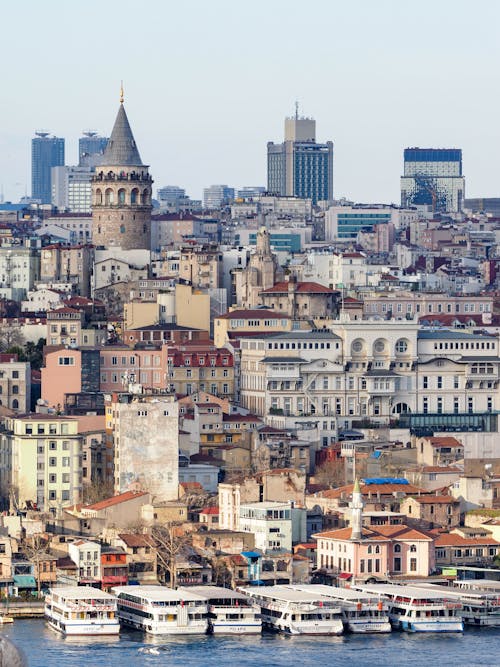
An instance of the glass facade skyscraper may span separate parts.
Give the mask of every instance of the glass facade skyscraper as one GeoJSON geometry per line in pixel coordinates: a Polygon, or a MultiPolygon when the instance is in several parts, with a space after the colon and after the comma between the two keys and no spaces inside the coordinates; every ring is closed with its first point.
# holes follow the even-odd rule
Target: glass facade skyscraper
{"type": "Polygon", "coordinates": [[[91,131],[83,132],[83,136],[79,140],[79,166],[89,167],[93,167],[97,166],[105,151],[109,138],[100,136],[96,133],[91,131]]]}
{"type": "Polygon", "coordinates": [[[36,132],[36,137],[32,139],[32,198],[43,204],[50,204],[52,195],[51,184],[51,171],[52,167],[63,166],[65,161],[65,139],[53,136],[49,136],[49,133],[43,132],[36,132]]]}
{"type": "Polygon", "coordinates": [[[401,205],[405,207],[418,206],[429,206],[433,212],[458,212],[462,210],[463,202],[465,195],[465,181],[462,171],[462,153],[461,149],[406,148],[404,152],[404,174],[401,178],[401,205]]]}
{"type": "Polygon", "coordinates": [[[268,166],[268,192],[282,196],[294,196],[302,198],[310,198],[314,204],[322,200],[333,200],[333,143],[329,141],[323,144],[316,143],[315,136],[315,120],[308,118],[301,118],[297,116],[285,119],[285,141],[279,145],[269,141],[267,146],[268,166]]]}

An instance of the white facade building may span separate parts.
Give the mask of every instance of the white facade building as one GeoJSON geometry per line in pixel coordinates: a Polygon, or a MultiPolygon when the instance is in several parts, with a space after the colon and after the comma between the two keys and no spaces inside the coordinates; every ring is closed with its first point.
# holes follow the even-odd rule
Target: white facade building
{"type": "Polygon", "coordinates": [[[280,551],[291,551],[292,545],[292,509],[290,503],[268,502],[261,502],[257,503],[240,504],[239,530],[255,534],[255,547],[265,552],[280,551]]]}

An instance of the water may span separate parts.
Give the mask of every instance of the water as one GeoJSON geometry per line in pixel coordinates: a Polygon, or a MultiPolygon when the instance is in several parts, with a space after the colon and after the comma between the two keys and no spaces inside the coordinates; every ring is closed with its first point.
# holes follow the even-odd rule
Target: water
{"type": "Polygon", "coordinates": [[[44,620],[16,620],[12,626],[0,628],[0,634],[7,636],[24,651],[30,667],[145,667],[158,666],[221,667],[227,665],[233,667],[334,667],[342,666],[357,667],[405,667],[437,664],[441,667],[468,667],[500,665],[500,629],[468,629],[461,635],[415,635],[394,632],[388,635],[351,635],[339,637],[291,637],[271,634],[249,637],[204,637],[149,638],[141,633],[124,631],[119,638],[68,639],[62,637],[45,626],[44,620]],[[152,648],[159,650],[157,656],[143,651],[152,648]]]}

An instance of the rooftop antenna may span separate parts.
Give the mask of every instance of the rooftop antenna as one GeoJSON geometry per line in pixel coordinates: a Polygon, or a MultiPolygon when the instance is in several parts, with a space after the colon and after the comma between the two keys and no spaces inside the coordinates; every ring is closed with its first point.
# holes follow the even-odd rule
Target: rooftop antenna
{"type": "Polygon", "coordinates": [[[299,104],[298,99],[295,103],[295,119],[298,120],[299,118],[299,104]]]}
{"type": "Polygon", "coordinates": [[[123,80],[121,81],[120,94],[120,103],[123,104],[124,100],[124,93],[123,84],[123,80]]]}

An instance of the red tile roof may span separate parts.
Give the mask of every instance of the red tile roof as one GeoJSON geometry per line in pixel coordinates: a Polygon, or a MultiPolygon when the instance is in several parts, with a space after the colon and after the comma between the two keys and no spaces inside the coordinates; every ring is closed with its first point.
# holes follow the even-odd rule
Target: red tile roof
{"type": "Polygon", "coordinates": [[[200,514],[207,515],[218,515],[219,513],[219,507],[208,507],[201,510],[200,514]]]}
{"type": "Polygon", "coordinates": [[[463,444],[454,437],[450,436],[440,436],[438,437],[427,437],[428,442],[434,447],[442,447],[463,448],[463,444]]]}
{"type": "MultiPolygon", "coordinates": [[[[290,284],[294,286],[296,293],[303,294],[308,294],[312,293],[321,294],[334,294],[339,292],[315,282],[302,282],[292,283],[285,281],[274,284],[274,286],[260,292],[260,294],[277,294],[288,293],[290,284]]],[[[276,313],[274,313],[275,317],[276,313]]]]}
{"type": "Polygon", "coordinates": [[[142,534],[126,534],[122,533],[117,536],[129,547],[142,547],[153,546],[154,542],[150,536],[142,534]]]}
{"type": "Polygon", "coordinates": [[[435,540],[435,547],[454,546],[458,547],[479,546],[496,546],[496,545],[500,546],[500,543],[489,537],[465,538],[460,535],[452,533],[441,533],[435,540]]]}
{"type": "MultiPolygon", "coordinates": [[[[420,493],[425,494],[432,493],[432,492],[415,486],[411,484],[396,484],[392,483],[382,484],[371,484],[369,485],[361,483],[360,488],[362,494],[366,496],[370,493],[372,498],[378,494],[382,496],[387,495],[391,495],[397,492],[402,492],[406,495],[411,495],[420,493]]],[[[344,493],[347,497],[352,493],[354,485],[350,484],[345,486],[334,489],[329,489],[321,493],[321,497],[332,499],[341,498],[344,493]]]]}
{"type": "Polygon", "coordinates": [[[123,493],[87,506],[85,509],[89,509],[98,511],[121,503],[126,502],[139,497],[143,496],[148,495],[147,492],[140,492],[128,491],[123,493]]]}
{"type": "Polygon", "coordinates": [[[460,502],[452,496],[441,495],[437,496],[429,495],[425,496],[411,498],[418,503],[423,504],[457,504],[460,502]]]}

